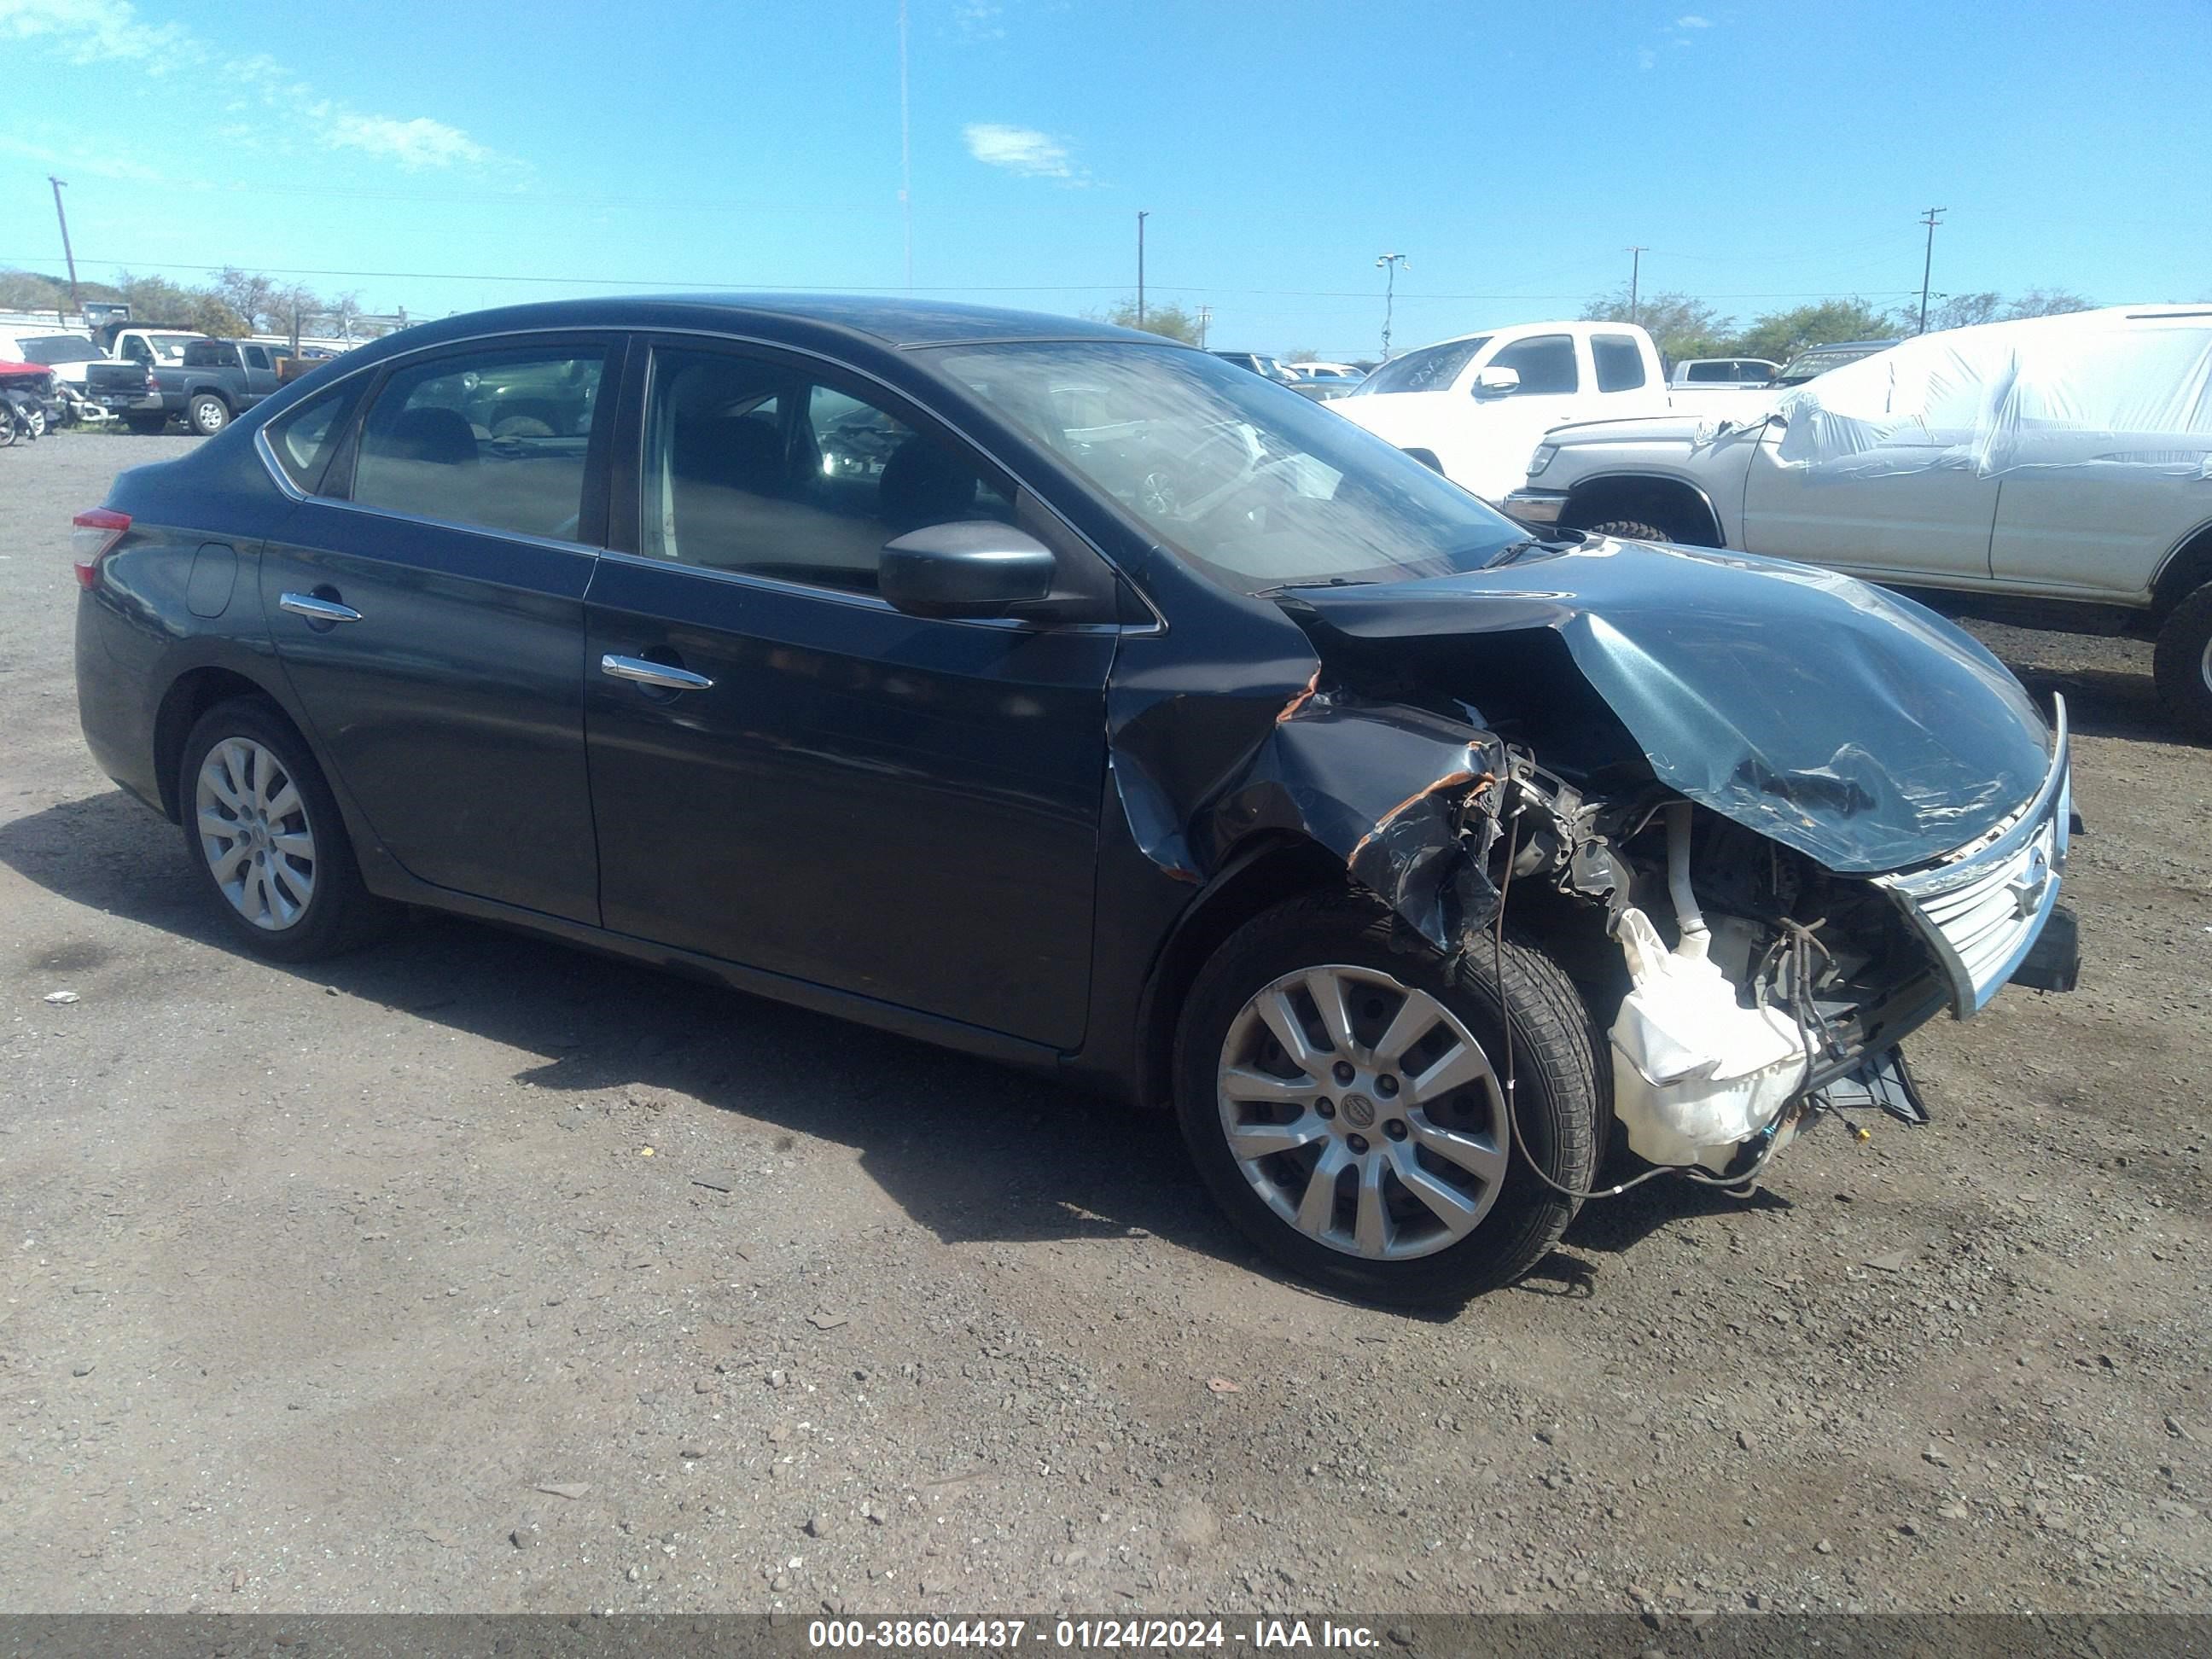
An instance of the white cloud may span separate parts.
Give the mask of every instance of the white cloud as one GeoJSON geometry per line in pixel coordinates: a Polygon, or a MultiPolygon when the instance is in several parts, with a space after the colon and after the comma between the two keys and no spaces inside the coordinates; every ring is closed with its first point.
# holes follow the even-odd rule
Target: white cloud
{"type": "Polygon", "coordinates": [[[1040,131],[988,122],[967,125],[962,131],[969,153],[976,161],[1026,176],[1071,179],[1077,175],[1066,147],[1040,131]]]}
{"type": "MultiPolygon", "coordinates": [[[[276,114],[283,129],[299,130],[326,149],[352,150],[413,169],[495,164],[505,159],[457,127],[425,116],[407,118],[360,111],[341,102],[318,97],[310,85],[275,58],[260,53],[220,63],[226,114],[243,114],[252,98],[276,114]]],[[[129,0],[0,0],[0,39],[39,42],[74,63],[131,62],[155,74],[176,67],[202,68],[216,63],[216,56],[181,23],[146,23],[129,0]]],[[[272,136],[280,141],[289,134],[282,129],[272,136]]]]}
{"type": "Polygon", "coordinates": [[[953,9],[953,21],[961,37],[970,43],[1004,39],[1006,32],[1000,22],[1004,8],[988,0],[961,0],[953,9]]]}
{"type": "Polygon", "coordinates": [[[1656,66],[1656,54],[1651,48],[1639,48],[1637,56],[1638,66],[1640,70],[1649,71],[1656,66]]]}
{"type": "Polygon", "coordinates": [[[450,166],[457,162],[481,165],[495,159],[492,152],[453,126],[427,118],[402,120],[386,117],[362,115],[343,108],[320,105],[314,107],[323,122],[321,131],[325,142],[332,147],[350,149],[395,161],[408,170],[450,166]]]}
{"type": "Polygon", "coordinates": [[[1675,27],[1683,29],[1706,29],[1714,27],[1712,21],[1704,15],[1692,14],[1680,16],[1676,19],[1675,27]]]}
{"type": "Polygon", "coordinates": [[[0,153],[68,172],[73,177],[79,175],[145,183],[172,182],[160,171],[129,158],[88,150],[73,143],[66,154],[40,144],[0,135],[0,153]]]}
{"type": "Polygon", "coordinates": [[[21,40],[42,40],[75,63],[86,64],[105,60],[137,61],[160,73],[178,58],[194,64],[204,61],[206,54],[181,24],[150,25],[139,21],[135,8],[126,0],[0,0],[0,35],[21,40]]]}

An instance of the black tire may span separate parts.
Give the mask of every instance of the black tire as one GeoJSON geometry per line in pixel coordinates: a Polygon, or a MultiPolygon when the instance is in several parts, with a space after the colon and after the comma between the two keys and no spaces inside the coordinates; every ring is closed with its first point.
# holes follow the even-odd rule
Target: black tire
{"type": "Polygon", "coordinates": [[[211,436],[222,430],[231,419],[231,410],[222,398],[210,393],[201,393],[190,398],[186,410],[187,422],[194,432],[204,436],[211,436]]]}
{"type": "Polygon", "coordinates": [[[377,935],[389,921],[394,908],[368,893],[363,885],[338,807],[314,759],[289,721],[270,702],[250,696],[224,702],[198,719],[184,744],[178,779],[178,801],[188,859],[234,940],[254,955],[277,961],[304,962],[342,953],[377,935]],[[287,812],[276,827],[308,836],[313,856],[303,860],[271,847],[264,857],[290,858],[295,875],[304,863],[310,882],[307,900],[290,921],[267,926],[251,920],[216,877],[204,835],[198,801],[202,769],[212,750],[235,738],[243,740],[273,756],[282,775],[269,778],[281,803],[282,784],[289,780],[301,804],[297,816],[287,812]]]}
{"type": "Polygon", "coordinates": [[[1680,542],[1680,531],[1636,520],[1619,519],[1589,526],[1587,533],[1606,536],[1620,539],[1666,544],[1680,542]]]}
{"type": "Polygon", "coordinates": [[[1565,974],[1539,950],[1508,937],[1501,954],[1505,1003],[1511,1013],[1514,1117],[1523,1153],[1513,1146],[1503,1121],[1483,1126],[1508,1154],[1489,1209],[1456,1243],[1401,1261],[1363,1256],[1311,1237],[1275,1212],[1231,1148],[1218,1097],[1217,1073],[1225,1044],[1248,1002],[1277,979],[1322,963],[1382,971],[1407,988],[1427,992],[1476,1039],[1500,1078],[1505,1076],[1498,981],[1486,942],[1451,966],[1369,897],[1336,891],[1296,898],[1255,918],[1227,939],[1196,975],[1178,1025],[1174,1066],[1176,1104],[1182,1132],[1206,1185],[1239,1229],[1263,1253],[1295,1274],[1358,1298],[1402,1305],[1453,1304],[1520,1278],[1547,1254],[1577,1210],[1579,1202],[1532,1176],[1528,1157],[1560,1187],[1586,1191],[1595,1173],[1606,1111],[1600,1055],[1590,1012],[1565,974]]]}
{"type": "Polygon", "coordinates": [[[125,423],[131,433],[141,435],[155,435],[162,433],[167,424],[167,415],[149,415],[129,414],[125,416],[125,423]]]}
{"type": "Polygon", "coordinates": [[[2212,741],[2212,583],[2190,594],[2170,615],[2157,636],[2154,662],[2155,683],[2162,701],[2180,726],[2198,739],[2212,741]]]}

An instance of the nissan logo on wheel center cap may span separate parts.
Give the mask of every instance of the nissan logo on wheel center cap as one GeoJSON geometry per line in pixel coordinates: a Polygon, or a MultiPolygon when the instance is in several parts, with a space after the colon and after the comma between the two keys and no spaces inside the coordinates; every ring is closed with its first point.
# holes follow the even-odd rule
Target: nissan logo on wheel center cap
{"type": "Polygon", "coordinates": [[[1356,1127],[1363,1128],[1370,1127],[1376,1120],[1376,1111],[1373,1102],[1364,1094],[1350,1093],[1342,1097],[1343,1114],[1346,1121],[1356,1127]]]}

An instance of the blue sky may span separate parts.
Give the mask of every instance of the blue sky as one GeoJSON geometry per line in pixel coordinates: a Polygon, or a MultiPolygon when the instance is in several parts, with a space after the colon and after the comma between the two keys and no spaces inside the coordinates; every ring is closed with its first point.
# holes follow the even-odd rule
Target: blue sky
{"type": "MultiPolygon", "coordinates": [[[[1644,287],[1701,294],[1738,317],[1829,294],[1899,301],[1919,283],[1923,208],[1950,210],[1936,246],[1937,292],[2065,286],[2106,302],[2212,297],[2212,123],[2203,110],[2212,13],[2205,0],[2146,0],[2096,9],[2056,3],[1749,6],[1729,0],[1449,4],[908,0],[915,286],[954,296],[1081,313],[1133,291],[1135,212],[1148,210],[1148,291],[1212,313],[1213,345],[1372,354],[1382,322],[1380,252],[1404,252],[1394,342],[1400,348],[1493,324],[1565,314],[1627,276],[1627,244],[1645,243],[1644,287]]],[[[128,267],[195,281],[223,263],[298,275],[321,292],[356,289],[368,309],[433,315],[525,299],[674,286],[898,288],[903,283],[897,0],[645,6],[174,0],[0,0],[0,58],[15,94],[0,142],[0,264],[61,268],[46,174],[62,174],[82,274],[128,267]]]]}

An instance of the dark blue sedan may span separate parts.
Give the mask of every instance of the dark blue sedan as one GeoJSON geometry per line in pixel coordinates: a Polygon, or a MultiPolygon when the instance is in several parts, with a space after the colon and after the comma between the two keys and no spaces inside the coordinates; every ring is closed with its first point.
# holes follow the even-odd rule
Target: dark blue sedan
{"type": "Polygon", "coordinates": [[[1981,647],[1927,611],[1841,577],[1735,555],[1576,537],[1542,542],[1389,444],[1277,384],[1160,337],[1048,317],[892,301],[706,297],[579,301],[457,317],[358,349],[285,388],[184,459],[132,471],[76,522],[79,694],[88,742],[111,776],[180,825],[192,874],[244,949],[296,963],[367,941],[410,903],[521,926],[1172,1107],[1205,1182],[1257,1244],[1289,1268],[1358,1295],[1412,1302],[1457,1298],[1524,1273],[1595,1188],[1609,1146],[1626,1170],[1741,1187],[1821,1116],[1921,1110],[1897,1044],[1929,1017],[1972,1014],[2009,980],[2063,989],[2073,975],[2071,916],[2056,904],[2069,821],[2066,741],[1981,647]]]}

